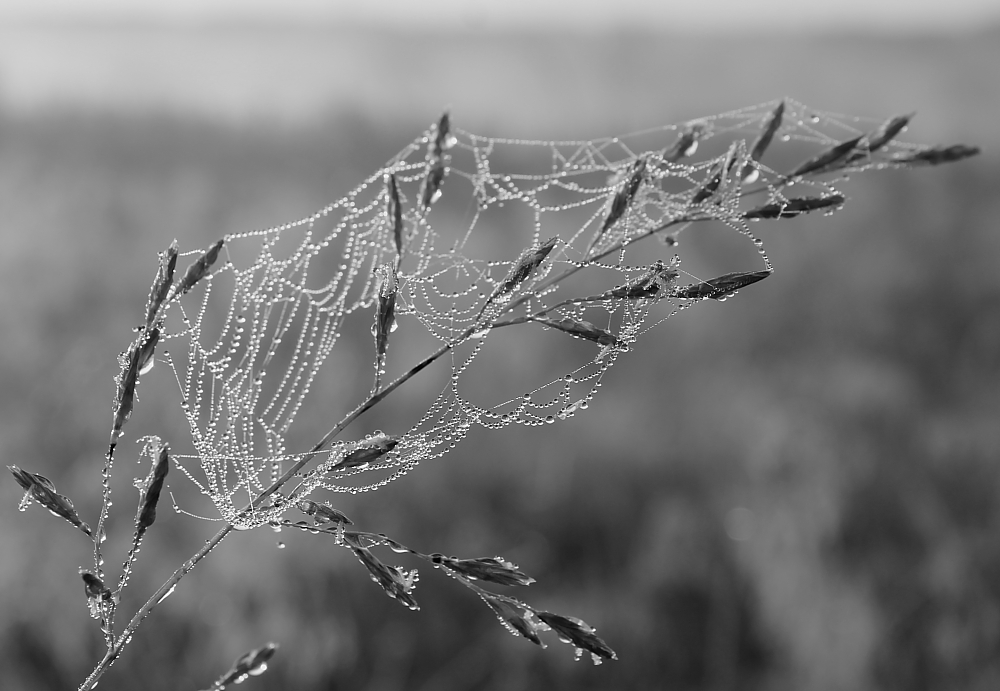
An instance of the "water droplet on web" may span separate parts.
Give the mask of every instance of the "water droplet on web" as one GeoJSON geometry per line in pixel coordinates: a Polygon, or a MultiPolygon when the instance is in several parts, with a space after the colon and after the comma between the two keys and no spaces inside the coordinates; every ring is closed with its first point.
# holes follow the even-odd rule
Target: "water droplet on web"
{"type": "Polygon", "coordinates": [[[268,668],[267,662],[262,662],[256,667],[248,671],[249,675],[258,676],[264,673],[268,668]]]}
{"type": "Polygon", "coordinates": [[[545,418],[545,422],[548,424],[551,424],[555,422],[555,418],[554,417],[550,415],[545,418]]]}
{"type": "Polygon", "coordinates": [[[699,143],[698,140],[694,140],[683,152],[683,157],[689,157],[693,155],[697,151],[699,143]]]}
{"type": "Polygon", "coordinates": [[[139,375],[143,375],[150,371],[153,367],[155,363],[155,357],[150,357],[146,363],[142,367],[138,372],[139,375]]]}
{"type": "Polygon", "coordinates": [[[817,114],[812,114],[809,118],[810,122],[814,123],[815,124],[820,122],[820,118],[817,114]]]}
{"type": "Polygon", "coordinates": [[[480,340],[486,338],[490,332],[491,328],[490,326],[486,326],[486,327],[476,331],[470,335],[470,338],[480,340]]]}
{"type": "Polygon", "coordinates": [[[760,174],[758,168],[752,168],[745,176],[743,179],[743,184],[751,184],[755,182],[759,179],[760,174]]]}
{"type": "Polygon", "coordinates": [[[278,543],[277,541],[277,548],[280,549],[285,549],[286,545],[283,541],[279,541],[278,543]]]}
{"type": "Polygon", "coordinates": [[[780,137],[783,142],[787,142],[791,140],[791,136],[789,134],[785,134],[780,137]]]}

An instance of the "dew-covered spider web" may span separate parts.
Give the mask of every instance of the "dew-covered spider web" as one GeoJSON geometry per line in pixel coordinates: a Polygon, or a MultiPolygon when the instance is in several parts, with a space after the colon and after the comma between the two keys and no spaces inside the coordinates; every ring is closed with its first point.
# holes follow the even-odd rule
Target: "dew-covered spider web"
{"type": "MultiPolygon", "coordinates": [[[[450,451],[476,425],[492,428],[553,423],[584,411],[599,392],[604,375],[645,332],[679,310],[707,299],[725,299],[773,270],[753,227],[756,221],[838,209],[844,200],[835,186],[849,170],[914,164],[922,150],[893,141],[908,118],[879,121],[819,112],[788,99],[622,136],[583,141],[529,141],[475,135],[451,124],[447,114],[344,197],[302,220],[275,227],[227,235],[215,253],[188,252],[203,275],[172,291],[157,314],[161,354],[178,381],[195,453],[175,456],[179,466],[231,524],[246,529],[275,519],[289,504],[271,498],[247,514],[239,509],[304,458],[309,458],[277,496],[294,502],[321,490],[352,492],[373,490],[450,451]],[[451,372],[422,415],[393,429],[359,438],[347,431],[318,450],[294,433],[302,410],[331,404],[313,391],[339,347],[366,348],[371,393],[379,394],[428,358],[451,372]],[[513,393],[476,389],[464,385],[488,344],[499,337],[505,348],[559,338],[569,345],[557,368],[532,368],[532,380],[513,393]],[[695,276],[685,271],[678,236],[704,221],[728,228],[747,244],[752,263],[724,276],[695,276]]],[[[346,411],[366,401],[364,393],[346,411]]]]}

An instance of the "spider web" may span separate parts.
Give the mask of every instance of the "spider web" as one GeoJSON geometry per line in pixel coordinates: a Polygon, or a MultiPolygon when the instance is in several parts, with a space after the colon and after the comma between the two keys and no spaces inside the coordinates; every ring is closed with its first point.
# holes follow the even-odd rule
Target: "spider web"
{"type": "MultiPolygon", "coordinates": [[[[604,375],[650,326],[706,298],[725,299],[746,283],[715,284],[683,272],[676,238],[689,226],[704,221],[718,222],[746,239],[760,259],[749,271],[770,272],[771,265],[760,241],[752,232],[752,209],[794,210],[800,198],[834,200],[819,209],[836,210],[838,177],[780,173],[810,155],[875,130],[878,121],[819,112],[786,99],[771,146],[759,143],[777,111],[774,102],[623,136],[583,141],[533,141],[483,136],[452,128],[446,115],[347,195],[304,219],[276,227],[228,235],[213,272],[165,308],[161,336],[171,351],[163,356],[176,377],[196,453],[174,457],[199,490],[210,497],[224,520],[244,529],[275,520],[289,505],[272,502],[242,516],[238,509],[310,450],[290,444],[294,422],[304,406],[325,404],[308,394],[355,322],[371,327],[372,392],[385,387],[387,370],[405,371],[419,360],[402,344],[415,341],[445,351],[440,361],[450,362],[451,377],[423,414],[407,428],[336,443],[322,450],[315,466],[301,470],[291,500],[299,500],[316,491],[357,492],[374,490],[450,450],[476,425],[497,429],[513,424],[548,425],[585,410],[599,392],[604,375]],[[523,331],[541,339],[578,339],[570,350],[577,359],[557,375],[543,371],[521,394],[497,397],[478,390],[473,401],[463,379],[494,336],[523,331]]],[[[893,165],[914,147],[889,141],[840,161],[837,172],[893,165]]]]}

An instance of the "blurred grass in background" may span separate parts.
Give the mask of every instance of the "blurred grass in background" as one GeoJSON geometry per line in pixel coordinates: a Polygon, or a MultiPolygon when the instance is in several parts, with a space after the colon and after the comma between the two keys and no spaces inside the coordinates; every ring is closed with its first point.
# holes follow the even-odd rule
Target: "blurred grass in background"
{"type": "MultiPolygon", "coordinates": [[[[268,674],[247,683],[257,689],[635,689],[722,690],[995,689],[1000,683],[1000,425],[1000,277],[998,129],[1000,42],[997,31],[957,38],[790,37],[687,38],[665,35],[419,35],[303,29],[32,26],[0,29],[0,330],[0,447],[4,460],[51,477],[88,519],[97,513],[101,454],[106,443],[117,356],[140,318],[158,252],[176,236],[182,249],[203,248],[223,234],[297,219],[346,193],[451,105],[455,125],[482,134],[539,138],[597,137],[736,108],[788,95],[817,108],[880,118],[917,109],[906,140],[982,145],[985,155],[950,168],[863,175],[844,185],[850,204],[838,215],[760,225],[776,275],[725,303],[705,305],[669,320],[615,367],[590,411],[553,428],[473,433],[454,453],[369,496],[333,499],[362,529],[386,533],[418,549],[468,556],[504,555],[539,581],[522,594],[532,604],[587,619],[621,658],[594,669],[557,644],[544,652],[504,631],[481,601],[425,568],[414,614],[384,596],[348,554],[300,536],[261,531],[229,538],[146,623],[101,688],[201,689],[241,653],[270,639],[283,645],[268,674]]],[[[89,544],[36,507],[17,513],[18,487],[9,479],[0,506],[0,689],[74,689],[100,655],[97,627],[88,617],[76,567],[90,562],[89,544]]],[[[218,526],[164,512],[144,544],[125,608],[131,610],[218,526]]],[[[165,367],[142,387],[132,434],[157,432],[169,441],[186,437],[165,367]]],[[[129,530],[134,466],[126,442],[118,464],[117,529],[129,530]]],[[[682,250],[720,273],[733,268],[708,233],[682,237],[682,250]]],[[[393,421],[376,409],[361,427],[390,429],[393,421]]],[[[516,354],[525,363],[559,361],[554,351],[516,354]]],[[[168,482],[183,494],[185,482],[177,473],[168,482]]]]}

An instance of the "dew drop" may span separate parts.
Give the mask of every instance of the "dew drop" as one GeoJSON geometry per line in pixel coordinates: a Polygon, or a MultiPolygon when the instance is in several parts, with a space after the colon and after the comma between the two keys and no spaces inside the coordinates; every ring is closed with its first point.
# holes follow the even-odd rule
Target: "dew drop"
{"type": "Polygon", "coordinates": [[[158,599],[156,604],[160,604],[172,594],[176,587],[176,583],[170,587],[171,588],[167,591],[158,599]]]}
{"type": "Polygon", "coordinates": [[[486,338],[490,332],[491,327],[487,326],[471,334],[471,338],[479,340],[486,338]]]}
{"type": "Polygon", "coordinates": [[[683,155],[685,157],[689,157],[693,155],[697,151],[699,142],[695,140],[684,150],[683,155]]]}
{"type": "Polygon", "coordinates": [[[545,422],[548,424],[551,424],[555,422],[555,418],[550,415],[545,418],[545,422]]]}
{"type": "Polygon", "coordinates": [[[285,549],[286,545],[283,541],[279,541],[278,543],[277,541],[277,548],[280,549],[285,549]]]}
{"type": "Polygon", "coordinates": [[[787,142],[791,140],[791,136],[788,134],[784,134],[781,138],[782,141],[787,142]]]}
{"type": "Polygon", "coordinates": [[[743,184],[751,184],[755,182],[759,179],[759,170],[753,167],[745,176],[743,179],[743,184]]]}

